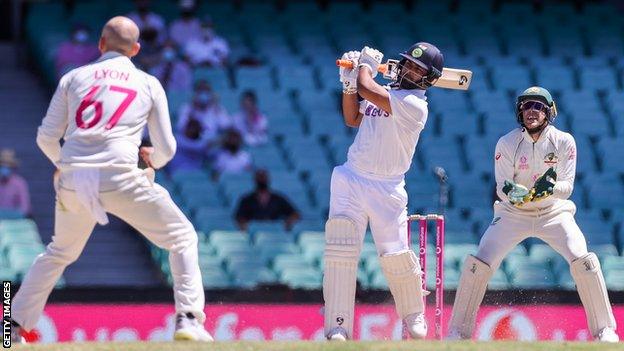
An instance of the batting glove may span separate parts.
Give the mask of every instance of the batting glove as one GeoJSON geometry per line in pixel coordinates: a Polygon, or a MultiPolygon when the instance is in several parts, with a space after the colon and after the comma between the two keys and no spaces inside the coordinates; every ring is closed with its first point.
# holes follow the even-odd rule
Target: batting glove
{"type": "Polygon", "coordinates": [[[352,69],[341,67],[339,69],[340,80],[343,84],[343,93],[348,94],[355,94],[357,91],[357,76],[359,71],[358,67],[360,52],[356,51],[345,52],[342,56],[342,60],[349,60],[353,62],[353,67],[352,69]]]}
{"type": "Polygon", "coordinates": [[[359,62],[359,67],[366,67],[371,70],[372,77],[375,78],[378,72],[378,68],[382,61],[384,55],[378,50],[366,46],[361,50],[359,62]]]}

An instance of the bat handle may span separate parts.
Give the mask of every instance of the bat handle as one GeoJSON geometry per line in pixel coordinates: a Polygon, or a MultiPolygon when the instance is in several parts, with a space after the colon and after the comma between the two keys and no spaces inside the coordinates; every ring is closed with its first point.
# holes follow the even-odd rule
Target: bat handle
{"type": "MultiPolygon", "coordinates": [[[[350,60],[337,59],[336,62],[336,66],[344,68],[347,68],[352,69],[353,67],[353,62],[350,60]]],[[[380,64],[378,67],[378,72],[384,74],[387,70],[387,64],[380,64]]]]}

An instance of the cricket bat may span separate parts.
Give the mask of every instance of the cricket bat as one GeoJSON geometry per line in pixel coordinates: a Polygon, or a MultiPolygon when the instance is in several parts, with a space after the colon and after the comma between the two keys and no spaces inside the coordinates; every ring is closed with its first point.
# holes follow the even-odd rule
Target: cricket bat
{"type": "MultiPolygon", "coordinates": [[[[460,90],[467,90],[470,85],[472,77],[472,71],[452,68],[443,68],[442,75],[434,84],[435,87],[460,90]]],[[[397,60],[388,60],[387,63],[379,65],[378,72],[384,74],[384,77],[388,77],[388,73],[394,68],[392,66],[397,64],[397,60]]],[[[349,68],[353,67],[352,61],[338,59],[340,60],[336,60],[336,65],[340,67],[349,68]]]]}

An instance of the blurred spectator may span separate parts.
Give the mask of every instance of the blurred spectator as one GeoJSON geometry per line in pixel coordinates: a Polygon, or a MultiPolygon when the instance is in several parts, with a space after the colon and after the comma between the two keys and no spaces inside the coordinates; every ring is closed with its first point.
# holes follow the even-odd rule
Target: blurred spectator
{"type": "Polygon", "coordinates": [[[171,162],[169,168],[172,173],[181,170],[197,170],[201,169],[205,161],[207,161],[210,155],[210,148],[216,140],[216,135],[211,135],[203,130],[201,123],[197,119],[189,118],[182,133],[176,133],[177,151],[175,157],[171,162]]]}
{"type": "Polygon", "coordinates": [[[178,114],[179,119],[176,128],[177,131],[182,132],[186,126],[188,121],[191,117],[197,119],[201,124],[204,131],[216,135],[223,131],[231,126],[231,120],[224,107],[219,102],[217,97],[209,83],[205,80],[200,80],[195,84],[193,102],[182,105],[178,114]]]}
{"type": "Polygon", "coordinates": [[[148,72],[160,62],[162,56],[161,49],[162,48],[157,39],[158,34],[155,28],[147,27],[140,32],[140,40],[141,48],[139,52],[135,57],[135,61],[141,69],[148,72]]]}
{"type": "Polygon", "coordinates": [[[169,37],[181,47],[185,46],[190,39],[199,39],[202,34],[202,29],[200,20],[195,15],[195,0],[180,0],[179,4],[180,8],[180,18],[172,22],[169,29],[169,37]]]}
{"type": "Polygon", "coordinates": [[[224,135],[221,148],[218,152],[212,169],[216,172],[215,176],[219,176],[223,174],[233,174],[245,172],[250,170],[252,164],[250,155],[246,151],[242,150],[242,138],[239,132],[234,129],[228,129],[224,135]]]}
{"type": "Polygon", "coordinates": [[[267,142],[267,124],[268,124],[266,116],[259,111],[258,107],[256,94],[251,89],[243,92],[241,96],[240,107],[241,110],[233,116],[233,125],[243,136],[244,140],[247,145],[254,146],[264,144],[267,142]]]}
{"type": "Polygon", "coordinates": [[[159,63],[148,72],[156,77],[157,77],[167,92],[168,91],[173,91],[190,90],[192,87],[192,72],[190,66],[184,61],[179,59],[177,49],[173,41],[169,41],[164,44],[161,54],[159,63]]]}
{"type": "Polygon", "coordinates": [[[57,76],[60,77],[72,69],[86,64],[98,58],[100,54],[98,47],[94,43],[89,42],[90,36],[90,32],[89,28],[83,25],[76,25],[71,32],[71,39],[60,44],[56,56],[55,63],[57,76]]]}
{"type": "Polygon", "coordinates": [[[294,223],[300,219],[299,213],[289,201],[283,196],[272,191],[269,186],[269,176],[266,170],[257,170],[255,176],[256,190],[242,197],[236,210],[235,218],[241,230],[247,230],[248,223],[252,220],[262,221],[273,220],[285,220],[285,226],[287,230],[291,229],[294,223]]]}
{"type": "Polygon", "coordinates": [[[21,213],[25,216],[31,215],[31,206],[28,186],[24,178],[17,174],[16,170],[18,165],[18,161],[15,156],[15,152],[10,149],[2,149],[0,152],[0,209],[17,211],[21,213]]]}
{"type": "Polygon", "coordinates": [[[161,44],[166,38],[167,33],[166,32],[165,22],[161,16],[151,11],[150,8],[151,2],[148,0],[135,0],[136,10],[126,15],[138,25],[142,37],[142,32],[148,28],[151,28],[156,31],[156,41],[161,44]]]}
{"type": "Polygon", "coordinates": [[[185,46],[185,53],[190,62],[196,66],[202,66],[223,67],[227,62],[229,51],[229,46],[226,41],[215,33],[212,21],[208,19],[201,24],[201,34],[199,38],[189,40],[185,46]]]}

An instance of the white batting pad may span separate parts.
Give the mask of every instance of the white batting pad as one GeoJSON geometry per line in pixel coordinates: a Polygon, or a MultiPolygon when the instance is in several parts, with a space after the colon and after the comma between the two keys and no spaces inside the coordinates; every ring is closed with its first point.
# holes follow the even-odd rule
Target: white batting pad
{"type": "Polygon", "coordinates": [[[407,250],[396,253],[384,255],[380,257],[380,264],[388,283],[391,292],[394,298],[397,312],[402,320],[409,315],[415,313],[420,313],[424,311],[423,300],[423,295],[421,279],[422,271],[418,259],[412,250],[407,250]]]}
{"type": "Polygon", "coordinates": [[[472,255],[468,255],[464,263],[458,287],[455,298],[449,329],[453,329],[459,333],[461,338],[466,339],[471,339],[476,320],[477,312],[486,291],[487,284],[493,273],[490,266],[472,255]]]}
{"type": "Polygon", "coordinates": [[[606,287],[599,260],[595,254],[590,252],[590,253],[571,262],[570,267],[571,274],[576,282],[578,292],[586,313],[589,329],[595,338],[603,328],[608,327],[615,329],[616,325],[611,306],[609,300],[606,287]]]}
{"type": "Polygon", "coordinates": [[[323,293],[325,304],[324,315],[325,319],[324,330],[326,336],[335,327],[341,327],[345,329],[348,339],[353,337],[353,324],[357,268],[361,247],[361,241],[356,232],[355,223],[351,219],[344,217],[334,217],[327,220],[325,233],[326,241],[324,260],[325,264],[323,283],[323,293]]]}

